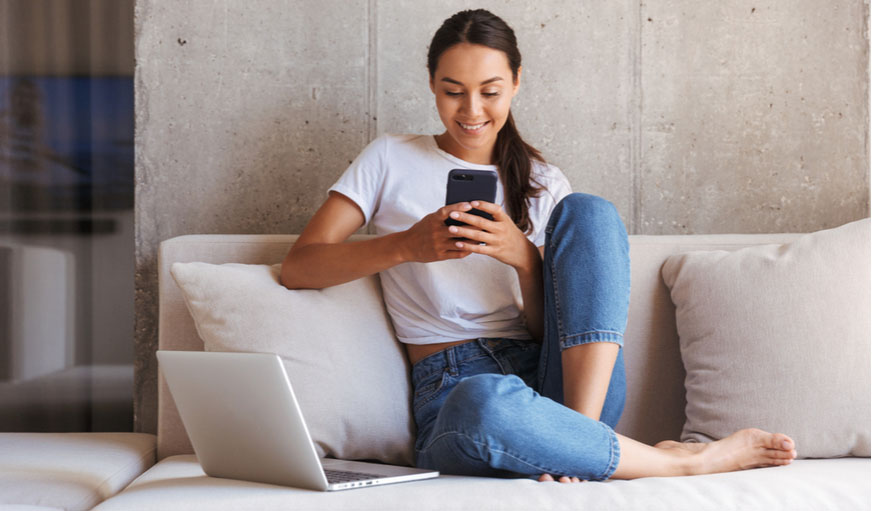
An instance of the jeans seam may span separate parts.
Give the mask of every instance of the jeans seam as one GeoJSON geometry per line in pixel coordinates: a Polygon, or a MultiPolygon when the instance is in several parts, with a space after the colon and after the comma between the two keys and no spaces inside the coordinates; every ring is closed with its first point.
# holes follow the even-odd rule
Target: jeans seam
{"type": "MultiPolygon", "coordinates": [[[[420,376],[416,378],[414,373],[414,369],[410,372],[410,376],[413,382],[416,380],[424,380],[430,377],[437,372],[441,373],[446,372],[450,372],[450,368],[447,364],[442,364],[439,368],[435,370],[431,370],[420,376]]],[[[476,355],[470,358],[466,358],[461,361],[463,362],[470,362],[478,360],[484,358],[489,358],[489,354],[485,353],[486,354],[476,355]]]]}
{"type": "Polygon", "coordinates": [[[445,386],[446,380],[446,374],[447,373],[443,372],[440,381],[434,389],[430,395],[425,398],[423,397],[413,399],[414,403],[414,411],[417,412],[422,407],[426,404],[430,402],[438,396],[441,392],[445,386]]]}
{"type": "Polygon", "coordinates": [[[616,471],[618,462],[620,458],[620,445],[617,439],[616,433],[607,425],[601,422],[600,423],[605,430],[610,440],[610,456],[609,463],[606,469],[603,473],[597,480],[606,480],[616,471]]]}
{"type": "Polygon", "coordinates": [[[465,438],[478,446],[484,447],[489,451],[497,452],[508,456],[518,461],[543,473],[558,474],[562,471],[542,467],[532,463],[512,453],[488,446],[485,442],[478,441],[467,434],[460,431],[447,431],[430,440],[427,445],[421,449],[416,449],[417,452],[420,453],[429,448],[438,440],[449,435],[457,435],[465,438]]]}
{"type": "Polygon", "coordinates": [[[559,343],[562,350],[579,345],[597,342],[613,342],[622,345],[623,341],[623,333],[618,331],[606,330],[593,330],[559,337],[559,343]],[[587,337],[590,338],[567,346],[568,340],[580,338],[578,337],[587,337]]]}
{"type": "Polygon", "coordinates": [[[479,339],[479,344],[481,347],[487,354],[497,365],[500,369],[503,375],[511,374],[506,369],[501,360],[495,354],[491,347],[486,345],[486,343],[479,339]]]}
{"type": "Polygon", "coordinates": [[[555,248],[553,241],[553,236],[549,236],[550,253],[551,259],[551,264],[549,264],[552,283],[552,294],[554,301],[554,305],[556,321],[557,335],[558,340],[562,337],[563,328],[562,321],[562,317],[560,310],[559,288],[556,275],[554,269],[553,261],[554,255],[553,253],[555,248]]]}

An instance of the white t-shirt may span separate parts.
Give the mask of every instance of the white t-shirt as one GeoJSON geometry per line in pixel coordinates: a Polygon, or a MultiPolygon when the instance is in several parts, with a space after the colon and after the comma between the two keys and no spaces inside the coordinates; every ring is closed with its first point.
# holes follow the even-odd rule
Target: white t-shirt
{"type": "MultiPolygon", "coordinates": [[[[518,276],[513,268],[489,256],[472,254],[464,258],[427,263],[404,263],[381,272],[380,277],[385,302],[399,340],[411,344],[429,344],[484,337],[531,338],[521,319],[522,298],[518,276]]],[[[496,166],[469,163],[439,149],[432,135],[383,135],[370,143],[329,190],[339,192],[355,202],[363,212],[367,223],[371,223],[378,236],[406,230],[425,216],[444,206],[449,171],[455,168],[497,170],[496,166]]],[[[538,197],[531,198],[529,214],[534,230],[528,237],[537,247],[544,245],[546,224],[552,210],[558,201],[571,192],[570,183],[557,167],[534,162],[532,177],[544,189],[538,197]]],[[[495,202],[505,209],[503,187],[500,180],[495,202]]]]}

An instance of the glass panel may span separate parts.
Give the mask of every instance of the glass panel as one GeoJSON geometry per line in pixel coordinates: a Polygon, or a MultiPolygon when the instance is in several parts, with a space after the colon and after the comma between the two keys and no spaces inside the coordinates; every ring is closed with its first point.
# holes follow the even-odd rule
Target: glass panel
{"type": "Polygon", "coordinates": [[[134,189],[133,0],[0,0],[0,431],[132,431],[134,253],[133,206],[134,189]]]}

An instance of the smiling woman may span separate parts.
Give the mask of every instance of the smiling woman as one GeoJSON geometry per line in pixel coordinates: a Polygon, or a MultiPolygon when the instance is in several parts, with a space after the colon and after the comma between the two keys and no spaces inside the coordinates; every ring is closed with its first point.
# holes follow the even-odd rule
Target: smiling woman
{"type": "Polygon", "coordinates": [[[758,430],[742,430],[716,443],[689,445],[665,441],[652,448],[613,431],[623,411],[626,390],[623,351],[630,288],[628,242],[623,222],[612,203],[590,194],[572,193],[566,176],[521,139],[511,115],[511,102],[520,89],[521,59],[513,31],[502,19],[485,10],[461,11],[444,22],[435,35],[427,53],[430,84],[445,131],[438,135],[384,135],[370,143],[337,181],[282,263],[281,282],[288,288],[324,288],[379,273],[384,299],[398,338],[405,345],[412,365],[413,407],[417,428],[416,465],[445,473],[505,477],[527,477],[565,482],[717,472],[789,463],[795,455],[791,438],[758,430]],[[455,168],[497,171],[500,185],[494,203],[479,201],[446,205],[442,203],[449,174],[455,168]],[[378,236],[365,241],[345,243],[346,238],[365,224],[371,224],[378,236]],[[472,208],[491,214],[493,220],[470,214],[472,208]],[[446,226],[449,217],[466,224],[446,226]]]}

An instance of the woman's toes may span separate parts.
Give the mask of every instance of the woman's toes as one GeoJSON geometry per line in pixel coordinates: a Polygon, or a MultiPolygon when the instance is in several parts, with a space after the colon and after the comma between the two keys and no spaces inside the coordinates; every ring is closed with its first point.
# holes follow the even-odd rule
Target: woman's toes
{"type": "Polygon", "coordinates": [[[796,456],[796,451],[794,450],[784,451],[786,450],[777,450],[769,449],[769,456],[778,459],[794,459],[796,456]]]}
{"type": "Polygon", "coordinates": [[[788,458],[789,459],[772,459],[765,463],[761,464],[761,466],[779,466],[791,464],[793,460],[788,458]]]}
{"type": "Polygon", "coordinates": [[[783,451],[791,451],[795,449],[794,441],[788,436],[780,433],[776,433],[771,435],[769,448],[782,450],[783,451]]]}
{"type": "MultiPolygon", "coordinates": [[[[584,482],[577,477],[562,476],[557,480],[561,483],[573,483],[584,482]]],[[[540,482],[554,482],[555,480],[551,474],[542,474],[538,480],[540,482]]]]}

